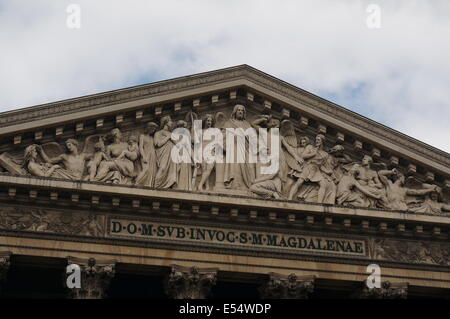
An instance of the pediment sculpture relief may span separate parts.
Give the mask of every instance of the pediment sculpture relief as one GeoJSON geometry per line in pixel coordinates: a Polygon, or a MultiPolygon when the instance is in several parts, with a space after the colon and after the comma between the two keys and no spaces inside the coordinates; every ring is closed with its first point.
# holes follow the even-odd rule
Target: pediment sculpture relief
{"type": "Polygon", "coordinates": [[[372,157],[365,155],[358,159],[341,144],[331,145],[324,134],[312,136],[295,128],[293,120],[276,118],[269,114],[250,114],[244,105],[237,104],[229,111],[201,114],[190,112],[181,120],[165,115],[157,122],[144,123],[142,127],[122,132],[118,127],[108,133],[89,136],[83,140],[67,139],[63,146],[55,142],[40,145],[34,144],[27,146],[21,155],[0,154],[0,167],[12,174],[73,180],[143,186],[158,189],[173,189],[197,192],[212,192],[222,194],[232,194],[356,207],[374,208],[440,215],[450,212],[450,205],[445,201],[449,199],[441,187],[421,182],[412,176],[407,177],[397,168],[389,169],[384,163],[374,163],[372,157]],[[196,148],[200,148],[200,153],[196,153],[196,148]],[[202,157],[207,152],[209,157],[202,157]],[[275,160],[278,164],[273,166],[275,160]]]}

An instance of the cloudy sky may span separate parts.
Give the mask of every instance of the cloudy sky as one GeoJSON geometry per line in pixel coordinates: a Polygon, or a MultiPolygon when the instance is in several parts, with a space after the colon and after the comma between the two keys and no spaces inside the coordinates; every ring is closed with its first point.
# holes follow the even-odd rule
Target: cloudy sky
{"type": "Polygon", "coordinates": [[[146,0],[32,0],[0,0],[0,111],[4,111],[206,71],[245,63],[446,151],[450,151],[450,0],[347,0],[343,1],[329,0],[166,0],[162,1],[146,0]],[[67,20],[74,22],[66,7],[75,3],[80,7],[81,29],[68,29],[67,20]],[[372,18],[375,11],[367,12],[368,4],[377,4],[381,11],[380,28],[369,28],[367,22],[376,23],[372,18]]]}

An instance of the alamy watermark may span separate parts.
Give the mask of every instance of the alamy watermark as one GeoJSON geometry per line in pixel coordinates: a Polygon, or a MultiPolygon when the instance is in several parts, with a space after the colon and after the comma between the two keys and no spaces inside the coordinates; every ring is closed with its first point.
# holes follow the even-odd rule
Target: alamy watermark
{"type": "Polygon", "coordinates": [[[369,4],[365,11],[370,15],[367,16],[366,23],[367,28],[372,29],[380,29],[381,27],[381,7],[377,4],[371,3],[373,4],[369,4]]]}
{"type": "Polygon", "coordinates": [[[81,288],[81,269],[79,265],[75,264],[71,264],[66,267],[66,274],[68,275],[66,281],[66,287],[70,289],[81,288]]]}
{"type": "Polygon", "coordinates": [[[183,163],[193,163],[197,164],[206,163],[210,164],[215,163],[242,163],[261,164],[260,169],[260,173],[265,175],[270,174],[274,174],[279,171],[280,153],[281,149],[279,128],[260,128],[257,130],[251,127],[245,129],[241,128],[230,128],[222,129],[214,128],[202,129],[202,120],[195,120],[193,124],[193,129],[181,128],[174,129],[171,134],[171,139],[176,143],[171,152],[171,157],[172,161],[178,164],[183,163]]]}
{"type": "Polygon", "coordinates": [[[67,14],[66,23],[67,28],[72,29],[80,29],[81,27],[81,6],[78,4],[71,4],[67,6],[66,11],[67,14]]]}
{"type": "Polygon", "coordinates": [[[379,265],[375,264],[371,264],[367,266],[366,272],[370,273],[370,274],[366,280],[366,285],[369,289],[380,288],[381,288],[381,268],[379,265]]]}

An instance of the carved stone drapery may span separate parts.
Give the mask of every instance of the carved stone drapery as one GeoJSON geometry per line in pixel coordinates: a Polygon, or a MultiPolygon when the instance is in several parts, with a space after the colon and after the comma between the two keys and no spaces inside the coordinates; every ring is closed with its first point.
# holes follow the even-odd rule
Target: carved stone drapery
{"type": "Polygon", "coordinates": [[[171,273],[169,275],[166,284],[166,292],[168,296],[174,299],[205,299],[209,296],[211,288],[216,284],[218,268],[208,268],[186,267],[176,265],[172,265],[171,273]]]}
{"type": "Polygon", "coordinates": [[[0,252],[0,294],[2,291],[3,286],[6,281],[7,273],[9,269],[10,263],[10,257],[11,253],[9,252],[0,252]]]}
{"type": "Polygon", "coordinates": [[[93,258],[87,259],[83,259],[72,257],[68,257],[68,264],[76,264],[80,266],[81,272],[81,288],[74,288],[69,290],[69,298],[76,299],[101,299],[106,297],[106,292],[115,273],[115,260],[96,260],[93,258]]]}
{"type": "Polygon", "coordinates": [[[408,283],[390,283],[389,280],[381,283],[381,288],[371,288],[367,287],[366,282],[363,283],[363,288],[356,293],[354,297],[361,299],[406,299],[408,291],[408,283]]]}
{"type": "Polygon", "coordinates": [[[304,276],[298,277],[294,274],[287,275],[283,275],[274,273],[269,273],[270,278],[260,289],[260,293],[262,298],[267,299],[307,299],[309,295],[313,292],[314,286],[314,276],[304,276]]]}

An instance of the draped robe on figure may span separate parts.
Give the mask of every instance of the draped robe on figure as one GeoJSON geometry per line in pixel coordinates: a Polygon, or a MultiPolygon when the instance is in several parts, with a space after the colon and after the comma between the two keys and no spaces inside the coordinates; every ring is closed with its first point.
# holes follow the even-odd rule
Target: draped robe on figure
{"type": "Polygon", "coordinates": [[[171,132],[166,130],[161,130],[156,132],[154,137],[154,141],[156,148],[156,156],[158,168],[155,179],[155,188],[168,189],[175,185],[177,181],[178,164],[172,160],[171,155],[172,149],[175,145],[171,139],[170,139],[163,145],[159,147],[158,146],[163,140],[169,136],[171,136],[171,132]]]}
{"type": "Polygon", "coordinates": [[[144,154],[141,154],[141,159],[142,173],[138,176],[136,180],[136,184],[139,185],[151,187],[154,187],[156,172],[157,174],[157,167],[156,154],[154,140],[153,136],[144,135],[143,140],[143,148],[144,154]],[[144,157],[147,161],[147,165],[144,161],[144,157]]]}
{"type": "MultiPolygon", "coordinates": [[[[234,136],[234,161],[225,163],[224,181],[225,185],[233,189],[249,189],[255,180],[256,174],[256,167],[255,163],[249,163],[248,159],[249,153],[249,139],[246,135],[243,143],[239,143],[238,135],[244,137],[244,131],[253,127],[245,120],[238,120],[232,118],[225,123],[224,128],[232,128],[236,129],[240,128],[244,130],[236,130],[234,136]],[[237,163],[237,156],[239,151],[243,153],[246,159],[244,163],[237,163]]],[[[226,146],[226,140],[223,145],[226,146]]]]}

